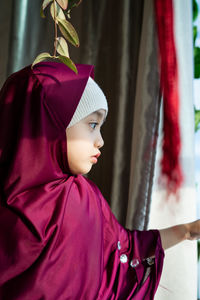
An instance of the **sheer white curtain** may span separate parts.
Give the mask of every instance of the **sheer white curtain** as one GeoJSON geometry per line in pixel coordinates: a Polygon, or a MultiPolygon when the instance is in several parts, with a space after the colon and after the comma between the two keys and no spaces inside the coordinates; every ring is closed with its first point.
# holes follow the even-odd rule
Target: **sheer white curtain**
{"type": "MultiPolygon", "coordinates": [[[[176,46],[178,58],[179,78],[180,104],[180,113],[181,135],[182,142],[181,163],[184,174],[184,183],[180,191],[180,198],[178,202],[172,197],[167,201],[165,191],[158,185],[159,171],[159,166],[161,155],[161,133],[159,137],[158,148],[156,163],[156,171],[153,189],[149,228],[162,228],[171,226],[178,223],[184,223],[196,219],[195,179],[194,178],[194,130],[193,85],[193,57],[192,34],[192,1],[184,0],[174,0],[175,34],[176,46]]],[[[159,288],[155,298],[157,300],[197,300],[197,250],[195,242],[186,241],[166,251],[166,255],[163,272],[159,288]]]]}

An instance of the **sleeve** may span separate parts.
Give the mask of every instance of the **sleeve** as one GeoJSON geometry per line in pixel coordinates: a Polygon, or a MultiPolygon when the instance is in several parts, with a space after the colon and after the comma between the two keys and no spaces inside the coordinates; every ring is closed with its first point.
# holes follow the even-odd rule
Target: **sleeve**
{"type": "Polygon", "coordinates": [[[163,266],[164,252],[162,248],[160,234],[158,230],[141,231],[135,230],[132,231],[124,229],[117,221],[105,199],[101,196],[101,200],[103,217],[104,247],[104,261],[103,280],[98,300],[99,299],[103,300],[110,299],[116,299],[125,300],[132,299],[153,299],[159,283],[163,266]]]}

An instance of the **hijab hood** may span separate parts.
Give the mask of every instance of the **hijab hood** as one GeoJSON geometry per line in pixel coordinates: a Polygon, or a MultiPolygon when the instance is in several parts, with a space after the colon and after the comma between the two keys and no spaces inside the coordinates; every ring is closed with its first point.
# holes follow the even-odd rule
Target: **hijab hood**
{"type": "Polygon", "coordinates": [[[0,93],[0,251],[0,299],[9,300],[64,300],[68,299],[75,300],[142,299],[153,299],[161,275],[163,256],[163,252],[158,231],[142,232],[125,230],[117,221],[96,185],[82,175],[72,176],[68,170],[66,144],[66,129],[72,118],[88,80],[89,76],[93,76],[93,67],[86,65],[77,65],[78,76],[63,64],[47,62],[37,64],[32,70],[30,66],[10,76],[4,85],[0,93]],[[155,262],[148,264],[147,259],[155,252],[155,262]]]}
{"type": "Polygon", "coordinates": [[[29,66],[11,75],[5,83],[0,93],[0,163],[1,201],[9,203],[15,200],[19,193],[32,189],[37,186],[64,179],[68,177],[69,171],[67,160],[66,145],[66,129],[71,120],[82,95],[88,80],[89,76],[93,77],[93,66],[87,65],[77,65],[78,74],[76,74],[70,69],[62,63],[50,62],[45,62],[35,65],[33,69],[29,66]]]}

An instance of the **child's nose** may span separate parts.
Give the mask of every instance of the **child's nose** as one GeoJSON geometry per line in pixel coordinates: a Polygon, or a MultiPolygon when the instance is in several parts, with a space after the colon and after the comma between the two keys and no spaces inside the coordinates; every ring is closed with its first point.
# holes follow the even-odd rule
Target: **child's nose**
{"type": "Polygon", "coordinates": [[[98,149],[99,148],[103,147],[104,143],[104,141],[101,134],[100,133],[97,139],[96,140],[95,145],[98,149]]]}

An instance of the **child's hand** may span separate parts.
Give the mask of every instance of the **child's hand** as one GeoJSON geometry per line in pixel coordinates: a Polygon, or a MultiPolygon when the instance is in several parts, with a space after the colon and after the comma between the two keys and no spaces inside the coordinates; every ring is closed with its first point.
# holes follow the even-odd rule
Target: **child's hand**
{"type": "Polygon", "coordinates": [[[161,237],[162,245],[164,249],[167,249],[187,239],[188,240],[195,240],[200,239],[200,220],[198,220],[190,223],[182,224],[171,227],[165,229],[161,229],[160,232],[161,237]]]}
{"type": "Polygon", "coordinates": [[[200,220],[195,221],[190,223],[185,224],[187,232],[186,230],[186,239],[191,240],[195,240],[200,239],[200,220]]]}

